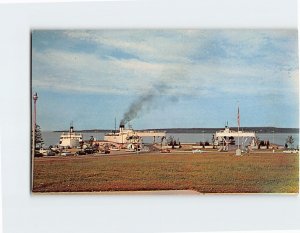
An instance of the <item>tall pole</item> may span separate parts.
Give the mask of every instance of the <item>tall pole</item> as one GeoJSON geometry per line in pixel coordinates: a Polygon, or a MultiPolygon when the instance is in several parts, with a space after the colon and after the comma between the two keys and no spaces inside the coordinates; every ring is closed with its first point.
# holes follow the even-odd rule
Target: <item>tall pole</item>
{"type": "Polygon", "coordinates": [[[32,126],[32,153],[31,170],[31,189],[33,186],[33,181],[34,165],[35,148],[35,139],[36,123],[36,104],[38,97],[37,93],[36,93],[33,95],[34,107],[33,119],[32,126]]]}
{"type": "Polygon", "coordinates": [[[32,137],[32,155],[34,158],[35,152],[35,139],[36,123],[36,104],[38,97],[37,93],[36,92],[33,96],[34,106],[33,123],[32,127],[33,126],[32,132],[33,130],[32,137]]]}
{"type": "Polygon", "coordinates": [[[241,156],[241,152],[239,142],[239,137],[240,123],[240,116],[239,107],[239,103],[238,106],[238,112],[237,116],[238,130],[238,149],[236,151],[236,155],[241,156]]]}
{"type": "Polygon", "coordinates": [[[239,106],[238,107],[238,114],[237,118],[238,122],[238,150],[239,148],[239,133],[240,123],[240,119],[239,106]]]}

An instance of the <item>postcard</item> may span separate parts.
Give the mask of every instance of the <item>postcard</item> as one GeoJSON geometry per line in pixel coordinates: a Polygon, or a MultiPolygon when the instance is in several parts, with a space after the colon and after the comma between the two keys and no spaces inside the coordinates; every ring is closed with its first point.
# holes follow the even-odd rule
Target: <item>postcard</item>
{"type": "Polygon", "coordinates": [[[32,132],[32,189],[32,193],[80,193],[84,192],[103,193],[129,192],[179,194],[224,193],[299,193],[299,83],[297,30],[285,29],[210,29],[101,29],[96,30],[32,30],[31,36],[32,132]]]}

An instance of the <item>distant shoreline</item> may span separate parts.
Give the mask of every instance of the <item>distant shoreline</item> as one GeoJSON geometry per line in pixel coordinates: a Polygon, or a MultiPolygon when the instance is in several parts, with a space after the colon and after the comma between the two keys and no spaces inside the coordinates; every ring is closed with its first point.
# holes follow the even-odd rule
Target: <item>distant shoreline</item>
{"type": "MultiPolygon", "coordinates": [[[[168,133],[213,133],[225,128],[161,128],[157,129],[144,129],[134,130],[137,131],[145,130],[148,131],[148,130],[155,131],[165,131],[168,133]]],[[[240,130],[247,131],[254,131],[257,133],[299,133],[299,128],[287,128],[267,127],[241,127],[240,130]]],[[[106,133],[114,131],[113,129],[91,129],[89,130],[76,130],[76,132],[88,133],[92,132],[97,133],[106,133]]],[[[51,131],[54,132],[65,132],[69,130],[54,130],[56,131],[51,131]]],[[[236,130],[237,130],[237,127],[232,127],[229,129],[236,130]]]]}

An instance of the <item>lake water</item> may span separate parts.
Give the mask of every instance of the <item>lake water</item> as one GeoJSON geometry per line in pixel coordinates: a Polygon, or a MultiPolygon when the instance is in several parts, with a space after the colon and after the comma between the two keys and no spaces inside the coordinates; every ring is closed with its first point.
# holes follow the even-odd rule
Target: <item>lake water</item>
{"type": "MultiPolygon", "coordinates": [[[[206,141],[211,142],[212,137],[212,133],[170,133],[166,137],[173,136],[176,141],[178,141],[178,138],[181,143],[193,143],[202,141],[206,141]]],[[[260,140],[269,140],[271,144],[272,143],[274,142],[275,144],[284,145],[286,140],[288,136],[292,135],[294,139],[294,145],[296,148],[298,144],[299,146],[299,134],[291,133],[278,133],[272,134],[260,133],[262,134],[257,133],[257,137],[258,136],[260,140]]],[[[43,146],[47,147],[58,144],[61,133],[57,132],[43,131],[42,134],[44,141],[45,145],[43,146]]],[[[91,136],[99,140],[103,140],[104,138],[104,133],[94,133],[89,132],[91,133],[82,133],[84,141],[85,140],[89,140],[91,136]]],[[[151,143],[153,139],[150,137],[142,139],[144,140],[142,141],[146,143],[151,143]]]]}

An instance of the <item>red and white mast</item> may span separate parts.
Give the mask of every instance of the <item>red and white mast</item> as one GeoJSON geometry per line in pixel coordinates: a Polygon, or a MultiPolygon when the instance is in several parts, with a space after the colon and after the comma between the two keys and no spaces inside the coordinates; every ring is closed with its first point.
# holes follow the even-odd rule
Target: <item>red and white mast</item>
{"type": "Polygon", "coordinates": [[[38,99],[38,96],[36,92],[33,96],[34,106],[33,121],[33,125],[32,123],[33,130],[32,128],[33,133],[32,136],[33,134],[32,141],[33,139],[32,145],[33,149],[32,147],[32,153],[34,157],[35,151],[35,139],[36,123],[36,103],[38,99]]]}

